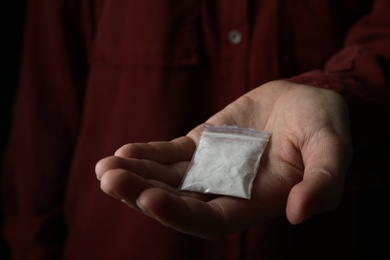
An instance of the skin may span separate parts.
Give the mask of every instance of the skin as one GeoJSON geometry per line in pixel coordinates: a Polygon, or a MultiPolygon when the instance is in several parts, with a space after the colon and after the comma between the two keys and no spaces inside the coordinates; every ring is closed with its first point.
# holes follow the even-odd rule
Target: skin
{"type": "Polygon", "coordinates": [[[207,120],[206,124],[221,125],[232,125],[270,131],[272,135],[261,160],[259,170],[253,184],[251,200],[243,199],[226,196],[218,196],[182,191],[177,188],[180,184],[191,159],[203,128],[204,124],[198,126],[185,136],[166,142],[136,143],[127,144],[118,149],[114,155],[100,160],[96,166],[96,173],[103,191],[114,198],[121,200],[130,207],[143,213],[171,228],[200,237],[211,238],[239,231],[258,223],[285,215],[291,224],[300,224],[314,215],[330,211],[339,204],[343,192],[345,176],[352,159],[352,149],[349,130],[348,109],[344,99],[334,91],[279,80],[267,83],[247,93],[207,120]]]}

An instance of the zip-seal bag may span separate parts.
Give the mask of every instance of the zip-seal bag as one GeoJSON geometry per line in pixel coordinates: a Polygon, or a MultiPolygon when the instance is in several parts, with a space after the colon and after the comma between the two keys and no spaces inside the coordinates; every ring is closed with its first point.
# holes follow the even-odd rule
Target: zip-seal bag
{"type": "Polygon", "coordinates": [[[184,178],[178,189],[196,192],[231,196],[250,199],[253,181],[257,173],[261,157],[269,140],[271,134],[267,131],[259,131],[254,129],[242,128],[234,126],[219,126],[205,125],[203,132],[184,178]]]}

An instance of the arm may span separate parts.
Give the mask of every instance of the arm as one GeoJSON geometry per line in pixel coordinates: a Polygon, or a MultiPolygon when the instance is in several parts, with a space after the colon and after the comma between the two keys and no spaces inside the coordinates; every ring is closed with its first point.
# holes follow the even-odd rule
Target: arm
{"type": "Polygon", "coordinates": [[[382,24],[380,33],[374,37],[376,44],[372,45],[362,42],[348,43],[365,37],[357,37],[359,30],[362,35],[372,34],[372,30],[360,29],[365,20],[357,24],[349,34],[345,49],[336,54],[331,59],[323,70],[314,71],[289,79],[290,82],[281,80],[267,83],[246,94],[209,119],[206,123],[219,125],[230,124],[272,131],[272,137],[262,160],[258,175],[254,182],[252,198],[247,201],[225,196],[213,196],[183,192],[175,189],[180,183],[199,137],[202,126],[197,127],[186,136],[169,142],[155,142],[147,144],[129,144],[119,149],[114,156],[102,159],[95,168],[103,191],[168,226],[186,233],[204,237],[212,237],[238,231],[260,222],[286,214],[291,224],[297,224],[316,214],[332,210],[337,206],[344,191],[344,182],[353,156],[351,136],[355,147],[355,155],[366,149],[366,145],[372,144],[372,138],[383,138],[388,130],[386,119],[388,115],[388,89],[385,67],[381,60],[388,62],[388,25],[381,11],[390,9],[384,7],[378,8],[379,4],[388,5],[383,1],[377,1],[377,5],[368,17],[382,24]],[[347,63],[357,64],[362,61],[362,69],[352,66],[352,71],[341,69],[337,71],[337,61],[346,55],[350,58],[347,63]],[[370,124],[361,140],[358,135],[360,126],[370,124]],[[370,63],[366,69],[367,61],[360,60],[362,52],[368,55],[370,63]],[[360,109],[378,113],[366,115],[359,115],[360,109]],[[354,54],[353,49],[362,51],[354,54]],[[372,57],[383,57],[377,60],[372,57]]]}
{"type": "Polygon", "coordinates": [[[388,18],[390,14],[390,1],[375,1],[373,8],[368,15],[356,23],[347,35],[344,48],[330,58],[322,70],[311,71],[289,79],[290,81],[333,90],[341,94],[346,100],[348,104],[352,139],[354,150],[354,162],[350,170],[348,187],[355,189],[368,189],[384,185],[389,178],[388,171],[389,164],[388,159],[390,155],[388,151],[390,131],[390,47],[390,22],[388,18]]]}

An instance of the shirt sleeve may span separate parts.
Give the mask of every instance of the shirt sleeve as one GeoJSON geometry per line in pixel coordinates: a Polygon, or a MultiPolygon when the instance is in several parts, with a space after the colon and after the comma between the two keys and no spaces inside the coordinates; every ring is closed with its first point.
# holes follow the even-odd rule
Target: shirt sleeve
{"type": "Polygon", "coordinates": [[[88,8],[81,5],[90,1],[63,1],[41,0],[27,3],[22,65],[17,96],[14,106],[11,130],[7,148],[1,166],[1,199],[4,218],[2,230],[12,254],[12,259],[59,259],[66,230],[63,219],[63,195],[72,154],[76,140],[81,118],[83,94],[87,71],[87,57],[89,21],[87,15],[88,8]]]}
{"type": "Polygon", "coordinates": [[[390,1],[380,0],[374,2],[371,12],[360,20],[351,28],[346,37],[343,49],[336,53],[328,60],[323,69],[311,71],[287,79],[294,82],[333,90],[344,96],[348,103],[350,112],[351,133],[355,154],[354,162],[351,168],[351,187],[363,189],[389,184],[389,166],[390,156],[389,152],[390,138],[390,100],[390,18],[390,1]]]}

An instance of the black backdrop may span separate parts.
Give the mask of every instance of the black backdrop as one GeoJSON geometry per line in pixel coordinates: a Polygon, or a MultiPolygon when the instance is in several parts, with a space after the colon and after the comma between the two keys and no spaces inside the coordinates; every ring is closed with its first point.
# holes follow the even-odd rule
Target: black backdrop
{"type": "MultiPolygon", "coordinates": [[[[0,151],[2,157],[7,140],[9,129],[12,106],[16,89],[17,89],[20,64],[24,23],[25,7],[25,0],[14,0],[10,1],[3,1],[0,8],[1,18],[0,17],[2,41],[1,53],[0,94],[0,120],[0,151]]],[[[5,242],[0,238],[0,259],[7,259],[9,254],[5,242]]],[[[1,212],[0,214],[0,228],[2,223],[1,212]]]]}

